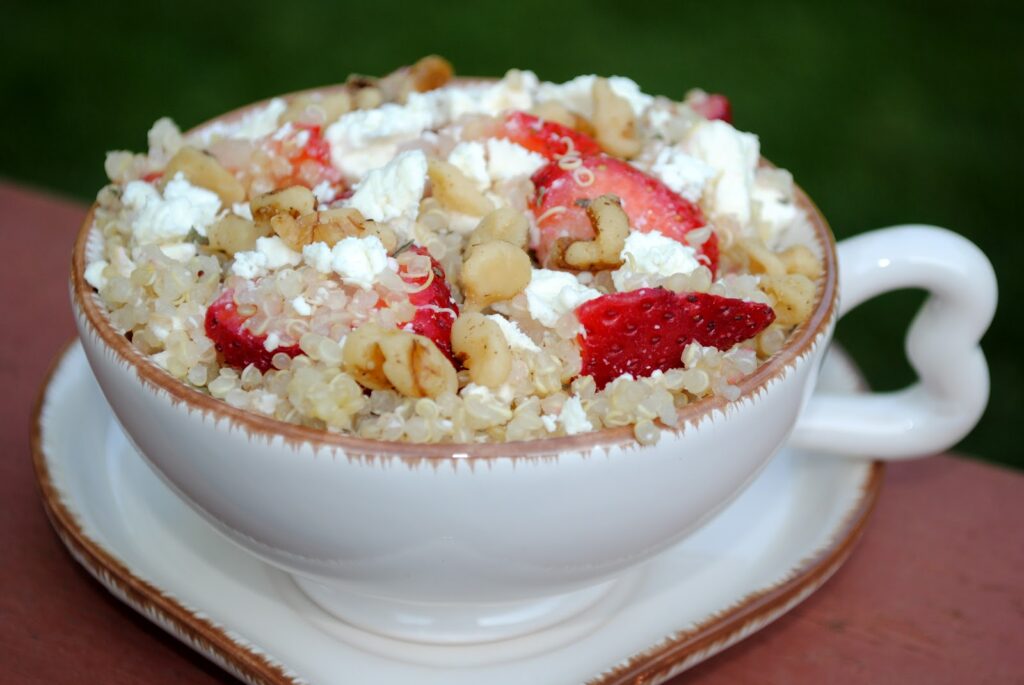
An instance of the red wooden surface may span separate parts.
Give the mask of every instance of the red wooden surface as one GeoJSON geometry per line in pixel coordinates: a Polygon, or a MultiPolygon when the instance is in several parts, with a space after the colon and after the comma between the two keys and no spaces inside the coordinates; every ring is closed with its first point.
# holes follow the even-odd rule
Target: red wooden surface
{"type": "MultiPolygon", "coordinates": [[[[944,456],[890,466],[875,514],[851,560],[818,593],[770,627],[673,681],[676,685],[768,683],[1024,683],[1024,538],[1019,527],[1024,517],[1024,475],[954,457],[944,456]]],[[[0,377],[4,388],[0,452],[0,683],[229,683],[235,681],[115,600],[71,559],[46,522],[33,481],[28,444],[30,410],[40,382],[54,354],[73,333],[65,281],[71,243],[84,211],[83,206],[0,182],[0,231],[6,256],[0,270],[4,328],[0,345],[0,377]]]]}

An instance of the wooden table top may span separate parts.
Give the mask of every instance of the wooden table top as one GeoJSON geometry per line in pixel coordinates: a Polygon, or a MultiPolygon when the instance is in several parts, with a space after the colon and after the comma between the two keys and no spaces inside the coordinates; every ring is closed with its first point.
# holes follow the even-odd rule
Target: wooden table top
{"type": "MultiPolygon", "coordinates": [[[[771,626],[672,681],[673,685],[733,683],[1024,683],[1024,474],[948,455],[890,465],[879,502],[860,545],[846,565],[814,595],[771,626]]],[[[34,483],[28,445],[30,409],[52,357],[73,334],[65,277],[72,241],[86,209],[80,204],[0,182],[0,235],[13,251],[0,269],[4,330],[0,351],[0,376],[5,387],[0,467],[0,636],[0,681],[15,683],[234,683],[230,677],[111,596],[72,560],[47,523],[34,483]]]]}

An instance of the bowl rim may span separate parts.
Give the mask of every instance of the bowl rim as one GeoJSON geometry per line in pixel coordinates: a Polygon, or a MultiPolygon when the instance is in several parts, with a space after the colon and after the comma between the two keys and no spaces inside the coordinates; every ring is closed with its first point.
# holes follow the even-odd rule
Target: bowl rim
{"type": "MultiPolygon", "coordinates": [[[[317,450],[324,448],[339,450],[349,456],[368,457],[384,456],[416,460],[535,459],[569,453],[588,453],[597,448],[621,447],[643,449],[629,425],[575,435],[502,442],[461,443],[419,443],[377,440],[293,424],[235,407],[211,396],[170,375],[113,328],[98,295],[85,280],[86,253],[93,231],[93,220],[98,205],[94,202],[87,212],[74,243],[70,268],[71,300],[92,329],[121,363],[132,368],[144,386],[167,393],[174,404],[182,403],[193,409],[213,416],[218,421],[227,420],[231,426],[268,439],[281,439],[294,446],[309,444],[317,450]]],[[[806,213],[823,256],[824,276],[817,290],[815,306],[811,316],[796,329],[784,347],[738,383],[740,394],[734,401],[714,396],[688,404],[678,410],[679,423],[674,427],[662,426],[662,431],[678,435],[707,416],[749,399],[789,370],[812,349],[834,321],[838,308],[838,263],[835,238],[823,214],[800,186],[794,184],[796,203],[806,213]]],[[[302,90],[261,100],[207,120],[186,132],[186,136],[197,134],[217,123],[232,122],[278,98],[288,102],[302,95],[337,92],[349,88],[346,83],[302,90]]],[[[469,77],[454,80],[454,84],[484,83],[495,79],[469,77]]],[[[762,156],[760,166],[774,166],[762,156]]]]}

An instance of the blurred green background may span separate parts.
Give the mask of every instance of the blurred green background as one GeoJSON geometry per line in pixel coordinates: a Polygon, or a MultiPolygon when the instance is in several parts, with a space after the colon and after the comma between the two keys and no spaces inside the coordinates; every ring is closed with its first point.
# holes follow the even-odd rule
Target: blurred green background
{"type": "MultiPolygon", "coordinates": [[[[285,3],[35,2],[8,6],[0,52],[0,176],[88,201],[104,182],[103,159],[107,149],[145,149],[145,131],[158,116],[171,115],[184,129],[231,108],[276,94],[341,81],[351,72],[381,74],[428,53],[443,54],[464,74],[500,75],[510,66],[533,69],[542,79],[560,81],[581,73],[620,74],[633,78],[648,92],[677,97],[696,86],[730,95],[738,128],[759,133],[764,155],[791,171],[825,213],[839,238],[894,223],[919,222],[948,226],[975,241],[993,260],[1001,286],[1001,308],[984,342],[993,377],[992,400],[981,423],[959,448],[983,459],[1024,467],[1024,451],[1016,434],[1024,401],[1024,365],[1016,345],[1021,341],[1022,254],[1019,241],[1024,114],[1024,20],[1020,2],[688,2],[351,3],[306,0],[285,3]]],[[[876,389],[895,389],[914,377],[901,351],[904,329],[923,296],[910,292],[887,295],[858,309],[840,324],[838,338],[852,351],[876,389]]]]}

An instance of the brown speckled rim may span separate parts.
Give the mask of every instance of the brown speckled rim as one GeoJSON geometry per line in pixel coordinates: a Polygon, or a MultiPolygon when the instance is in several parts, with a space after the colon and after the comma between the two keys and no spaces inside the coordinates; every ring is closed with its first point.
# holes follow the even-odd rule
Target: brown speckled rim
{"type": "MultiPolygon", "coordinates": [[[[152,389],[166,392],[175,403],[180,402],[214,416],[250,433],[270,439],[279,438],[292,445],[310,444],[316,448],[337,448],[350,455],[365,457],[394,457],[419,461],[423,459],[506,459],[552,457],[565,453],[588,453],[596,448],[618,446],[640,447],[630,426],[602,430],[586,434],[499,443],[416,443],[374,440],[296,425],[234,407],[199,391],[173,377],[151,361],[111,326],[99,298],[84,278],[86,253],[96,208],[95,203],[87,214],[74,244],[70,275],[73,301],[96,333],[121,362],[133,368],[141,381],[152,389]]],[[[775,378],[781,375],[817,344],[834,320],[837,309],[837,260],[834,236],[823,215],[801,188],[796,187],[797,202],[809,218],[823,255],[825,276],[819,288],[817,301],[811,317],[798,328],[782,350],[739,383],[740,395],[734,402],[741,402],[756,394],[775,378]]],[[[680,428],[667,430],[682,430],[714,411],[723,409],[732,402],[720,397],[711,397],[680,408],[680,428]]],[[[232,121],[270,101],[266,100],[233,111],[196,127],[190,133],[198,132],[218,121],[232,121]]],[[[287,101],[303,94],[337,91],[345,86],[333,86],[280,96],[287,101]]],[[[468,78],[462,82],[479,82],[483,80],[468,78]]]]}
{"type": "MultiPolygon", "coordinates": [[[[160,588],[138,576],[113,553],[86,533],[82,524],[65,503],[52,478],[43,444],[42,414],[52,379],[73,341],[57,355],[43,383],[33,411],[30,440],[33,463],[44,509],[56,532],[75,560],[117,597],[191,647],[246,682],[261,685],[300,685],[301,681],[289,674],[285,665],[230,636],[227,629],[203,617],[160,588]]],[[[669,635],[652,648],[634,655],[588,682],[594,685],[651,685],[661,682],[705,660],[769,624],[801,602],[832,576],[847,560],[864,531],[881,490],[885,468],[882,462],[874,461],[858,497],[829,544],[797,565],[782,582],[750,594],[696,627],[669,635]]]]}

